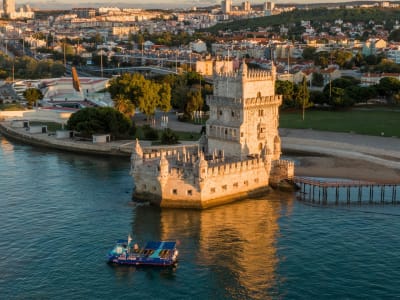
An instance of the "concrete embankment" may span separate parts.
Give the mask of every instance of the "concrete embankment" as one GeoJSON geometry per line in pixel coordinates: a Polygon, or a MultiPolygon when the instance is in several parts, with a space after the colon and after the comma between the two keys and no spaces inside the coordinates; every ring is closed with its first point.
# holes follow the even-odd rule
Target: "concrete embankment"
{"type": "Polygon", "coordinates": [[[11,139],[17,140],[32,145],[51,148],[66,151],[89,154],[112,156],[129,157],[133,148],[134,141],[115,141],[108,143],[95,144],[90,141],[81,141],[74,139],[57,139],[54,134],[44,133],[30,133],[24,128],[15,128],[11,127],[11,122],[4,121],[0,123],[0,132],[5,136],[11,139]]]}

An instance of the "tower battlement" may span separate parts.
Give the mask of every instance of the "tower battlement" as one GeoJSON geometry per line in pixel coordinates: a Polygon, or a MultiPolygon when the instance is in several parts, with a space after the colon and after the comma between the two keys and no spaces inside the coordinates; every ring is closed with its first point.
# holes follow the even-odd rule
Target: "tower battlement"
{"type": "Polygon", "coordinates": [[[275,68],[274,66],[272,71],[257,69],[248,69],[246,65],[238,70],[233,72],[229,72],[219,71],[215,70],[214,75],[214,81],[217,80],[225,80],[229,79],[234,80],[242,80],[244,79],[250,81],[248,80],[261,81],[275,81],[275,68]]]}

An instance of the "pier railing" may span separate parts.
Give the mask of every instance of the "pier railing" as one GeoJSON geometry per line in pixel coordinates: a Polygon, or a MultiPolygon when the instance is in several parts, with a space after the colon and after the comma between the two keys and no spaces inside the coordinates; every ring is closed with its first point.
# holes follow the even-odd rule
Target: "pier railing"
{"type": "Polygon", "coordinates": [[[297,194],[297,199],[304,201],[323,204],[374,204],[400,204],[400,183],[388,182],[379,182],[381,183],[366,181],[342,180],[320,180],[312,178],[302,177],[294,177],[294,181],[300,188],[297,194]]]}

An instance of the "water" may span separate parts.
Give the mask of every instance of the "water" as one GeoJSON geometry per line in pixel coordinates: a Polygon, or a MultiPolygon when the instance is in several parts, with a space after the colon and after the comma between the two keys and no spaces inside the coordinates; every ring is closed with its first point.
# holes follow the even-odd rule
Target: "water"
{"type": "Polygon", "coordinates": [[[35,148],[9,141],[0,136],[0,299],[131,299],[135,297],[143,299],[391,299],[400,297],[400,263],[400,236],[400,206],[314,206],[296,201],[292,195],[274,194],[263,199],[247,200],[203,211],[189,210],[161,209],[147,206],[136,206],[131,203],[132,180],[129,176],[129,160],[86,156],[35,148]],[[175,269],[115,267],[105,264],[105,255],[117,239],[127,237],[129,232],[139,243],[151,239],[170,239],[179,241],[180,261],[175,269]]]}

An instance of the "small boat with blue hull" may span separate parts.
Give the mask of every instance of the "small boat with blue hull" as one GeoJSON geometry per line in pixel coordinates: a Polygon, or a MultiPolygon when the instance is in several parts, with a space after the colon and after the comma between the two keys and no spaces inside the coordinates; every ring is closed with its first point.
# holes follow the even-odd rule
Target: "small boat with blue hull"
{"type": "Polygon", "coordinates": [[[140,248],[136,243],[134,245],[129,238],[128,240],[118,240],[115,246],[108,254],[108,262],[110,263],[122,265],[151,266],[174,266],[177,262],[178,251],[176,248],[176,242],[170,241],[151,241],[147,242],[144,248],[140,248]]]}

